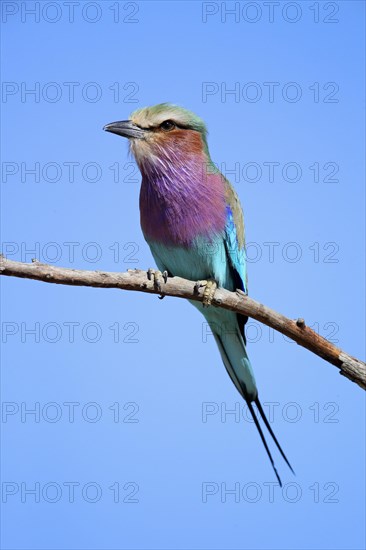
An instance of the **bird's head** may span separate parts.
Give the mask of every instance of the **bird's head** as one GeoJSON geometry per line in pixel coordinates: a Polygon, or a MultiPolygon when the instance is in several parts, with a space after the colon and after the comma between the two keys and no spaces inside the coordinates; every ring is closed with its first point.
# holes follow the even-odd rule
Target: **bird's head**
{"type": "Polygon", "coordinates": [[[151,107],[147,107],[134,111],[128,120],[107,124],[103,129],[129,139],[131,150],[141,169],[147,168],[149,164],[165,166],[169,164],[177,164],[187,161],[193,156],[200,155],[204,161],[209,159],[206,137],[207,131],[204,122],[192,112],[178,106],[168,103],[163,103],[151,107]]]}

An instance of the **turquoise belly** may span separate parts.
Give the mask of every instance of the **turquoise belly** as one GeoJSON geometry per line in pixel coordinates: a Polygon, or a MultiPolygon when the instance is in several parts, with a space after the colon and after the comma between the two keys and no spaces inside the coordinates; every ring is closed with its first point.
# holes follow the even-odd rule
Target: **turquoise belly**
{"type": "Polygon", "coordinates": [[[222,235],[218,235],[209,242],[205,239],[199,237],[195,239],[189,248],[162,245],[162,244],[154,242],[149,243],[150,248],[157,265],[161,271],[167,270],[171,275],[180,277],[195,281],[207,279],[211,278],[216,280],[219,286],[226,288],[229,290],[234,290],[227,259],[225,245],[222,235]]]}

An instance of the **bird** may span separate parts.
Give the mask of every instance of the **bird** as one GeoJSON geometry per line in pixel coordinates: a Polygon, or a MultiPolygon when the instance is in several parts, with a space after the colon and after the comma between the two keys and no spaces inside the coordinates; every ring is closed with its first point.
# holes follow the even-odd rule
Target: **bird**
{"type": "Polygon", "coordinates": [[[231,183],[222,175],[210,157],[205,122],[193,112],[172,103],[161,103],[157,105],[136,109],[127,120],[109,123],[102,129],[128,139],[131,151],[142,175],[139,202],[141,228],[159,270],[149,270],[148,277],[152,276],[159,286],[170,277],[176,276],[195,281],[197,286],[203,288],[203,302],[190,301],[204,316],[213,334],[226,370],[239,393],[246,403],[251,414],[279,484],[282,488],[282,482],[260,423],[254,409],[255,404],[263,422],[287,465],[294,472],[268,421],[258,396],[258,391],[254,373],[246,348],[245,325],[248,317],[211,305],[217,287],[232,291],[241,290],[244,294],[248,293],[244,222],[243,213],[239,198],[231,183]]]}

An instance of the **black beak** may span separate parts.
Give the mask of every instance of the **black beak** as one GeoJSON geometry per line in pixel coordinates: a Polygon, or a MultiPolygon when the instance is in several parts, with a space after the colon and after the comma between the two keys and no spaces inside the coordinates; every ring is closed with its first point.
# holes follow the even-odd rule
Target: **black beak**
{"type": "Polygon", "coordinates": [[[104,126],[103,130],[109,132],[114,133],[123,137],[140,139],[146,136],[147,130],[145,130],[132,123],[129,119],[125,121],[114,122],[104,126]]]}

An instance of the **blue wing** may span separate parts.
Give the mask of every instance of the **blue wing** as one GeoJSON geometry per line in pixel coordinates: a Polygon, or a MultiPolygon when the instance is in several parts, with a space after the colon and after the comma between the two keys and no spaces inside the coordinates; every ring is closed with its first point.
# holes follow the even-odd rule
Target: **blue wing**
{"type": "MultiPolygon", "coordinates": [[[[243,222],[241,218],[242,231],[242,235],[238,235],[238,228],[235,222],[233,212],[230,206],[226,206],[227,213],[225,231],[225,244],[227,259],[230,269],[233,285],[235,289],[240,289],[247,294],[247,280],[246,257],[244,238],[244,231],[243,222]]],[[[246,343],[246,339],[244,327],[249,317],[237,314],[237,319],[240,331],[243,336],[245,345],[246,343]]]]}
{"type": "Polygon", "coordinates": [[[247,294],[247,276],[246,259],[245,244],[238,244],[245,239],[239,239],[238,232],[232,209],[229,205],[226,208],[225,244],[225,245],[228,262],[231,268],[232,275],[235,288],[238,288],[247,294]]]}

